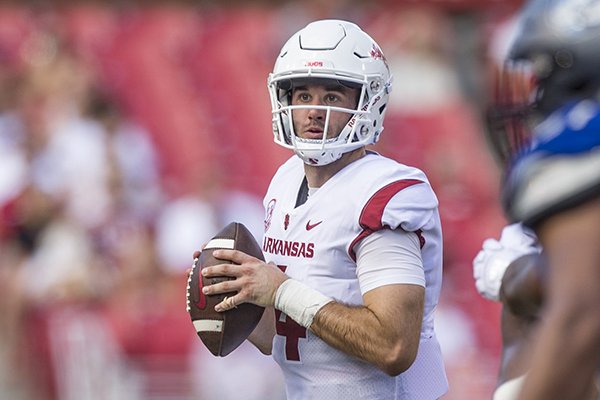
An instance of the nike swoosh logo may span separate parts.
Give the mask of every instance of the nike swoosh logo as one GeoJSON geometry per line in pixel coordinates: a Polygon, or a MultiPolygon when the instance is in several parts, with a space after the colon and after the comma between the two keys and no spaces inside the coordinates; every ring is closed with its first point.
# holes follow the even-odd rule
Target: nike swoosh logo
{"type": "Polygon", "coordinates": [[[306,225],[306,230],[309,231],[311,230],[322,223],[324,221],[320,221],[314,224],[311,224],[309,219],[306,225]]]}

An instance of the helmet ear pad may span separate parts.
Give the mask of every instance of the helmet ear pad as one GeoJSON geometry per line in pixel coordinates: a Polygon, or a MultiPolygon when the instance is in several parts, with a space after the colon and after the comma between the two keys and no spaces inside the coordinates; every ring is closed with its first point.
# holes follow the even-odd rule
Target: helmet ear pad
{"type": "Polygon", "coordinates": [[[356,25],[349,22],[337,20],[325,20],[311,23],[291,37],[283,47],[268,80],[268,86],[271,97],[274,138],[275,142],[289,149],[293,149],[298,156],[311,165],[325,165],[338,159],[345,153],[370,144],[376,143],[383,129],[383,120],[392,82],[392,78],[386,60],[378,45],[356,25]],[[291,104],[291,90],[295,80],[333,80],[343,85],[360,90],[358,105],[353,109],[327,108],[327,112],[346,112],[350,114],[347,124],[335,138],[309,139],[298,140],[294,133],[292,117],[294,108],[291,104]]]}

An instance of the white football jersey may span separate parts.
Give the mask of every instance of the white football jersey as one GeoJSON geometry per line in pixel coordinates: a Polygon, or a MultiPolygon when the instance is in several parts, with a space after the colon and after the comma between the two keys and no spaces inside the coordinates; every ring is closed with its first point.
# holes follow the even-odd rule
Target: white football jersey
{"type": "MultiPolygon", "coordinates": [[[[342,303],[350,305],[363,305],[362,293],[374,288],[371,281],[366,289],[358,276],[353,248],[360,240],[381,229],[389,228],[415,232],[420,239],[426,287],[425,309],[418,355],[416,360],[409,370],[395,378],[389,376],[374,366],[331,347],[314,334],[277,310],[277,333],[273,342],[273,357],[282,369],[285,379],[288,399],[436,399],[446,392],[447,383],[440,349],[434,334],[433,316],[439,297],[442,278],[442,239],[437,200],[425,176],[420,170],[403,165],[374,153],[370,154],[350,164],[330,179],[302,205],[295,207],[298,191],[304,178],[303,162],[294,156],[281,166],[273,178],[264,200],[266,213],[263,251],[267,260],[275,263],[289,276],[342,303]]],[[[375,287],[391,284],[414,283],[414,276],[403,278],[402,269],[385,268],[375,287]]]]}

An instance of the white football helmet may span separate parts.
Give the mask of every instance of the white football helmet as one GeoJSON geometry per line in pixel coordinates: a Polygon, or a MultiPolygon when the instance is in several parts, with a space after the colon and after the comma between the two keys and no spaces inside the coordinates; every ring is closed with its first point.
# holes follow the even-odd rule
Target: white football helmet
{"type": "Polygon", "coordinates": [[[306,163],[312,165],[326,165],[337,160],[345,153],[366,145],[376,143],[383,128],[383,122],[391,86],[392,78],[385,58],[380,48],[375,41],[355,24],[340,20],[322,20],[311,23],[291,37],[283,47],[275,63],[274,70],[269,76],[268,85],[272,106],[272,122],[275,142],[286,148],[292,149],[306,163]],[[291,95],[295,80],[307,79],[321,79],[334,80],[347,86],[359,88],[361,90],[356,110],[329,106],[301,105],[291,105],[291,95]],[[322,139],[307,139],[298,137],[294,131],[292,116],[294,109],[326,109],[325,125],[322,139]],[[332,111],[345,112],[351,115],[348,122],[337,137],[327,138],[328,122],[332,111]]]}

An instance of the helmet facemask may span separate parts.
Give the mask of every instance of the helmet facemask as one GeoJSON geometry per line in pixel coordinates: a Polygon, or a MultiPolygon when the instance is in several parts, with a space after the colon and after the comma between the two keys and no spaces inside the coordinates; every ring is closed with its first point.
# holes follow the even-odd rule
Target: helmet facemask
{"type": "MultiPolygon", "coordinates": [[[[293,79],[284,78],[270,82],[269,87],[273,102],[273,127],[276,143],[293,150],[306,163],[312,165],[326,165],[340,158],[345,153],[375,142],[381,130],[377,126],[377,119],[373,122],[372,113],[382,97],[383,85],[373,80],[370,87],[379,91],[368,90],[368,86],[364,82],[357,79],[352,80],[342,79],[297,77],[293,79]],[[332,83],[345,86],[358,91],[358,100],[354,108],[344,108],[326,105],[292,105],[291,97],[295,87],[311,84],[327,86],[332,83]],[[294,112],[300,110],[321,110],[325,112],[322,137],[317,139],[302,138],[297,133],[293,118],[294,112]],[[348,120],[339,133],[332,130],[336,129],[330,123],[333,113],[347,113],[348,120]]],[[[385,108],[385,104],[379,106],[385,108]]]]}
{"type": "Polygon", "coordinates": [[[537,97],[540,92],[536,76],[533,72],[531,63],[525,60],[517,61],[507,61],[502,67],[495,70],[492,106],[488,108],[486,115],[487,128],[486,135],[493,152],[500,164],[505,167],[510,163],[511,159],[527,145],[530,139],[532,127],[536,124],[537,97]]]}

